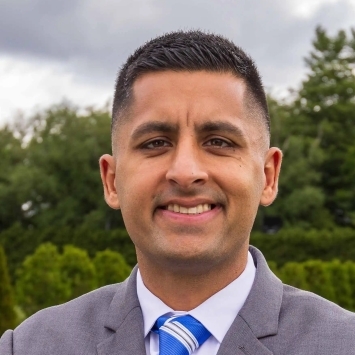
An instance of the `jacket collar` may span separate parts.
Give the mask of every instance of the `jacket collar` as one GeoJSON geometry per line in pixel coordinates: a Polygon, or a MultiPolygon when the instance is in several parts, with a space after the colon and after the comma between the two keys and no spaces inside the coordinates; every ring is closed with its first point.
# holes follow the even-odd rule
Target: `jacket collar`
{"type": "Polygon", "coordinates": [[[98,355],[126,355],[145,354],[145,346],[143,328],[143,318],[136,290],[136,285],[137,265],[132,271],[131,275],[126,281],[122,283],[115,295],[109,307],[105,323],[105,327],[112,332],[112,335],[102,342],[98,344],[97,349],[98,355]]]}
{"type": "Polygon", "coordinates": [[[282,302],[283,292],[283,283],[271,272],[263,255],[257,248],[250,246],[249,250],[253,257],[256,268],[256,273],[253,285],[250,293],[244,305],[239,313],[240,316],[248,325],[257,338],[273,335],[277,334],[278,329],[279,317],[282,302]]]}
{"type": "MultiPolygon", "coordinates": [[[[261,338],[277,334],[279,314],[281,307],[283,292],[283,284],[270,270],[262,253],[257,249],[251,246],[249,249],[253,257],[256,267],[256,275],[251,291],[246,301],[225,337],[218,352],[218,355],[273,355],[259,340],[261,338]]],[[[109,308],[105,327],[113,332],[111,336],[97,346],[98,355],[124,355],[145,354],[143,323],[143,318],[136,290],[137,265],[133,270],[131,276],[124,282],[116,293],[109,308]]]]}
{"type": "Polygon", "coordinates": [[[257,249],[251,246],[249,249],[253,257],[256,267],[256,273],[253,285],[248,297],[245,303],[226,335],[218,351],[218,355],[272,355],[273,353],[267,348],[262,343],[259,339],[277,334],[279,316],[281,308],[283,293],[283,286],[281,282],[270,270],[262,253],[257,249]]]}

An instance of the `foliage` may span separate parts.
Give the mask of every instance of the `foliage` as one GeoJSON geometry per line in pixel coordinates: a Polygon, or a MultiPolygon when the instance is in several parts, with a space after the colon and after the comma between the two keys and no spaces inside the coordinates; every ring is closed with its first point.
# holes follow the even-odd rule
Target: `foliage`
{"type": "Polygon", "coordinates": [[[275,261],[267,261],[268,265],[270,269],[276,276],[280,277],[279,270],[275,261]]]}
{"type": "MultiPolygon", "coordinates": [[[[8,259],[10,277],[15,280],[16,276],[15,270],[20,267],[24,259],[35,251],[37,247],[43,243],[50,242],[57,246],[61,252],[67,243],[87,251],[91,259],[97,252],[107,249],[120,253],[131,268],[136,264],[136,259],[134,246],[125,230],[118,229],[108,231],[100,230],[90,230],[86,228],[79,228],[75,229],[67,227],[59,228],[49,228],[39,231],[24,229],[18,226],[14,227],[0,234],[0,241],[3,245],[8,259]]],[[[289,261],[302,262],[311,259],[317,259],[328,261],[338,258],[340,261],[355,260],[355,230],[348,228],[340,228],[316,230],[307,230],[292,228],[284,228],[275,234],[267,234],[254,231],[251,236],[251,244],[260,249],[264,254],[267,260],[274,260],[280,268],[289,261]]]]}
{"type": "Polygon", "coordinates": [[[64,302],[70,294],[70,289],[68,284],[64,282],[60,270],[60,256],[56,247],[48,242],[39,246],[36,250],[34,254],[27,257],[22,266],[18,271],[18,277],[16,283],[16,295],[17,301],[21,306],[27,316],[32,314],[43,308],[55,305],[64,302]]]}
{"type": "Polygon", "coordinates": [[[124,258],[120,253],[107,249],[97,253],[93,261],[96,269],[97,275],[97,282],[99,287],[106,285],[124,281],[129,275],[131,271],[131,267],[128,266],[124,258]]]}
{"type": "Polygon", "coordinates": [[[348,34],[342,30],[330,37],[323,28],[317,27],[312,49],[305,61],[308,70],[307,75],[299,90],[292,90],[284,100],[278,100],[269,96],[269,104],[272,130],[271,143],[281,148],[284,154],[283,165],[280,179],[278,200],[270,207],[259,211],[259,220],[271,216],[281,216],[284,226],[296,226],[307,229],[314,228],[331,228],[335,224],[355,227],[355,191],[353,182],[355,177],[355,30],[351,30],[348,34]]]}
{"type": "Polygon", "coordinates": [[[86,250],[92,259],[97,251],[102,251],[108,248],[122,254],[129,265],[133,267],[136,263],[136,258],[134,246],[125,229],[103,230],[97,230],[84,226],[76,228],[66,227],[57,228],[55,227],[48,227],[40,230],[30,229],[25,229],[17,224],[0,234],[0,241],[3,245],[8,257],[9,268],[10,276],[15,279],[15,271],[19,268],[26,256],[32,254],[38,246],[44,243],[49,242],[57,246],[60,251],[68,244],[86,250]]]}
{"type": "Polygon", "coordinates": [[[352,301],[354,312],[355,310],[355,262],[349,261],[348,261],[344,263],[344,264],[346,271],[349,277],[349,282],[351,286],[351,293],[350,297],[352,301]]]}
{"type": "Polygon", "coordinates": [[[88,109],[86,114],[80,114],[77,109],[67,104],[63,104],[51,108],[32,117],[20,127],[16,126],[11,128],[7,127],[0,131],[0,152],[2,159],[0,173],[0,231],[18,223],[25,227],[39,228],[84,225],[90,228],[95,227],[105,229],[122,226],[122,219],[119,213],[109,209],[102,198],[102,189],[98,167],[98,160],[101,154],[110,152],[110,119],[107,110],[96,110],[88,109]]]}
{"type": "Polygon", "coordinates": [[[301,263],[289,262],[279,269],[276,269],[277,274],[284,283],[304,290],[310,291],[338,304],[342,307],[355,312],[354,294],[355,296],[355,262],[349,261],[342,263],[335,259],[328,262],[317,260],[311,260],[301,263]]]}
{"type": "Polygon", "coordinates": [[[334,288],[336,302],[342,307],[348,309],[353,309],[354,304],[354,300],[352,297],[352,287],[350,281],[349,269],[346,264],[341,263],[340,261],[336,259],[328,263],[328,267],[330,274],[331,278],[331,282],[334,288]]]}
{"type": "Polygon", "coordinates": [[[13,329],[16,323],[16,315],[14,310],[14,306],[13,293],[7,269],[7,264],[5,254],[0,244],[0,336],[5,330],[9,329],[13,329]]]}
{"type": "Polygon", "coordinates": [[[324,159],[323,151],[320,149],[318,139],[301,135],[291,127],[296,119],[293,112],[293,104],[287,104],[284,102],[279,102],[270,97],[269,104],[271,119],[271,127],[273,127],[271,139],[271,145],[280,147],[284,155],[279,184],[279,192],[278,197],[274,204],[266,209],[264,208],[258,213],[264,216],[281,216],[284,226],[297,226],[303,228],[321,228],[333,226],[332,220],[324,207],[325,199],[324,193],[319,184],[321,177],[319,169],[324,159]]]}
{"type": "Polygon", "coordinates": [[[285,283],[304,290],[310,290],[310,286],[308,282],[307,281],[306,271],[303,263],[289,262],[284,265],[281,269],[279,273],[280,277],[283,281],[285,283]]]}
{"type": "Polygon", "coordinates": [[[305,271],[306,278],[306,282],[309,286],[310,290],[315,293],[322,296],[327,299],[336,302],[335,288],[328,268],[324,266],[323,262],[319,260],[309,260],[303,263],[305,271]]]}
{"type": "Polygon", "coordinates": [[[60,258],[59,265],[61,275],[65,282],[69,285],[70,293],[66,300],[70,300],[95,289],[96,287],[96,270],[86,251],[71,245],[65,245],[63,253],[60,258]]]}
{"type": "Polygon", "coordinates": [[[25,159],[25,155],[21,145],[21,140],[15,137],[15,133],[6,125],[4,128],[0,130],[0,209],[0,231],[10,227],[16,220],[22,222],[21,213],[22,215],[20,198],[18,190],[12,182],[15,180],[18,173],[24,167],[20,167],[24,164],[25,159]]]}
{"type": "Polygon", "coordinates": [[[283,228],[275,234],[268,234],[257,232],[253,232],[251,236],[251,244],[261,250],[265,256],[267,260],[274,260],[280,268],[286,263],[291,261],[298,262],[303,262],[310,259],[318,259],[326,261],[330,261],[337,258],[341,261],[355,260],[355,230],[348,228],[340,228],[316,230],[305,230],[297,228],[283,228]]]}
{"type": "Polygon", "coordinates": [[[19,307],[18,312],[24,311],[27,316],[28,316],[43,308],[62,303],[82,295],[93,290],[97,287],[112,283],[123,281],[130,273],[131,269],[127,264],[123,256],[116,252],[108,250],[97,253],[93,261],[90,258],[87,251],[71,245],[65,245],[62,253],[59,253],[58,248],[50,243],[44,243],[39,246],[32,255],[28,256],[18,270],[18,278],[16,284],[16,289],[17,303],[19,307]]]}
{"type": "Polygon", "coordinates": [[[319,146],[323,153],[323,158],[319,170],[321,177],[319,184],[323,191],[325,199],[325,206],[334,217],[339,224],[353,224],[350,211],[355,211],[355,191],[353,181],[346,176],[353,176],[355,172],[355,164],[348,165],[350,161],[354,162],[353,152],[355,144],[355,29],[348,36],[345,31],[340,31],[333,37],[329,36],[323,28],[318,27],[316,31],[316,37],[313,43],[313,48],[306,60],[309,73],[300,90],[294,103],[294,111],[300,119],[292,125],[292,130],[303,136],[317,140],[319,146]]]}

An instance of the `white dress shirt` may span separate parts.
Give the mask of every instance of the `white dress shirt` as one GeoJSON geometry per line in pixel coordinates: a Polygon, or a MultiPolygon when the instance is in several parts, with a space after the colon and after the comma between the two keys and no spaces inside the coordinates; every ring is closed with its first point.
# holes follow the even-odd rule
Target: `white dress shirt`
{"type": "Polygon", "coordinates": [[[248,258],[246,268],[238,278],[194,309],[188,312],[174,311],[148,290],[144,284],[139,269],[137,275],[137,292],[143,315],[146,352],[147,355],[159,355],[159,335],[151,331],[154,324],[159,317],[165,314],[172,315],[178,315],[189,314],[201,322],[209,331],[212,335],[208,338],[204,344],[194,352],[194,355],[216,355],[221,343],[227,332],[246,300],[251,289],[255,276],[256,269],[251,255],[248,251],[248,258]]]}

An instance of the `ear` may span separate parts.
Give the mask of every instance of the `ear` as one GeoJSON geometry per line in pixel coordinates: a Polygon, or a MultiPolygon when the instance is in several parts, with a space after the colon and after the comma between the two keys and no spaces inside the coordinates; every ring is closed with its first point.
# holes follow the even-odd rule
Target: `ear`
{"type": "Polygon", "coordinates": [[[115,184],[115,178],[116,166],[114,158],[110,154],[106,154],[101,157],[99,161],[101,178],[103,184],[105,201],[111,208],[115,209],[119,209],[120,207],[118,196],[115,184]]]}
{"type": "Polygon", "coordinates": [[[266,155],[265,166],[264,164],[265,183],[260,202],[261,205],[266,206],[270,205],[275,199],[277,195],[278,189],[278,182],[280,171],[282,159],[282,154],[281,150],[275,147],[271,147],[268,151],[266,155]]]}

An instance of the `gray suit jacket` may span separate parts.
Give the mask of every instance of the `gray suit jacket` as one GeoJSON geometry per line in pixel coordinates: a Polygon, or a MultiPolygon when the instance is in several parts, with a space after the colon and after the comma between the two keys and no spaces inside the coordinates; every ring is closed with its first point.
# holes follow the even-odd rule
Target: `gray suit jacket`
{"type": "MultiPolygon", "coordinates": [[[[250,250],[253,256],[257,269],[254,283],[246,302],[226,335],[217,355],[347,355],[355,354],[355,314],[347,311],[311,293],[302,291],[283,284],[270,270],[261,252],[251,246],[250,250]]],[[[0,341],[0,355],[145,355],[142,314],[136,291],[136,269],[129,278],[123,283],[104,287],[62,305],[42,310],[25,321],[15,330],[5,332],[0,341]]]]}

